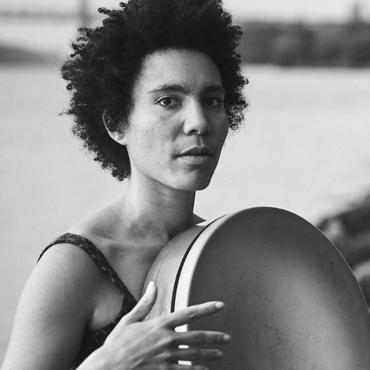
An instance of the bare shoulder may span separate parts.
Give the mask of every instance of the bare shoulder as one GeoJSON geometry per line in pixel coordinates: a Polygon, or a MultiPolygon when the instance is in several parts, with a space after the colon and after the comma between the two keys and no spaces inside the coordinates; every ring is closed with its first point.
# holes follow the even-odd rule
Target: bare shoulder
{"type": "Polygon", "coordinates": [[[22,293],[18,306],[13,326],[13,330],[5,360],[2,369],[14,368],[21,369],[65,369],[67,364],[72,365],[78,353],[84,333],[93,312],[95,299],[92,287],[99,276],[93,262],[87,254],[74,245],[66,244],[58,244],[48,249],[34,269],[22,293]]]}
{"type": "Polygon", "coordinates": [[[83,299],[85,299],[92,294],[85,289],[95,285],[99,278],[95,264],[89,255],[85,251],[73,244],[65,243],[61,243],[52,246],[44,253],[34,269],[27,284],[32,286],[33,282],[43,285],[45,289],[46,287],[62,289],[65,294],[76,294],[83,299]]]}
{"type": "Polygon", "coordinates": [[[18,310],[23,313],[25,309],[28,317],[32,309],[36,310],[32,314],[34,318],[38,318],[45,323],[45,319],[54,326],[64,325],[63,320],[71,319],[75,322],[78,321],[80,327],[85,326],[94,307],[94,297],[92,288],[96,283],[99,276],[92,260],[84,251],[74,245],[68,244],[57,244],[47,250],[37,264],[30,276],[22,293],[18,310]],[[53,317],[55,321],[51,322],[53,317]]]}

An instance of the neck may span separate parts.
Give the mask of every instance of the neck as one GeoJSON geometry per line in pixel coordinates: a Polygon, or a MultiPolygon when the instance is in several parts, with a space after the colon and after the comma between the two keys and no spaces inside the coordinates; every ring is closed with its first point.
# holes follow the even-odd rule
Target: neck
{"type": "Polygon", "coordinates": [[[195,191],[182,191],[173,189],[157,183],[145,181],[138,181],[132,176],[125,181],[124,195],[119,202],[119,211],[123,217],[123,221],[134,239],[145,239],[154,246],[162,246],[175,236],[194,225],[194,217],[193,212],[195,196],[195,191]]]}

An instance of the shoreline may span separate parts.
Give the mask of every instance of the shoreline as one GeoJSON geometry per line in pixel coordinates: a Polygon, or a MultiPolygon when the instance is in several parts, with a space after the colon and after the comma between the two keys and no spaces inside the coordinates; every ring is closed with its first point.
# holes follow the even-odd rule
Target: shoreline
{"type": "Polygon", "coordinates": [[[40,64],[53,64],[59,60],[58,56],[52,53],[37,51],[30,50],[29,48],[16,46],[15,45],[0,43],[0,65],[17,65],[40,64]]]}

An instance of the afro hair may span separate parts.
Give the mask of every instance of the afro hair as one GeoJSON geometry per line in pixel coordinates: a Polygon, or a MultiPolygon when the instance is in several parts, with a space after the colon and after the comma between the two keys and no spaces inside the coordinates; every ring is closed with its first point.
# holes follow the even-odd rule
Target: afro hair
{"type": "Polygon", "coordinates": [[[99,12],[105,15],[102,25],[95,28],[79,28],[77,37],[72,44],[73,53],[62,67],[62,76],[68,82],[67,89],[71,91],[71,100],[67,113],[74,117],[73,133],[83,142],[85,148],[94,153],[94,160],[100,163],[103,168],[109,170],[118,180],[122,180],[130,174],[130,164],[126,147],[115,142],[108,134],[102,118],[104,112],[111,118],[107,124],[110,131],[124,130],[124,123],[130,112],[132,105],[132,89],[146,56],[156,51],[172,48],[193,50],[204,53],[210,57],[218,67],[225,90],[225,107],[229,120],[231,129],[237,129],[243,121],[243,112],[247,105],[243,93],[244,86],[247,81],[241,74],[241,63],[240,56],[236,51],[241,34],[241,28],[232,24],[231,15],[223,9],[221,0],[130,0],[126,3],[121,3],[118,9],[111,10],[99,7],[99,12]]]}

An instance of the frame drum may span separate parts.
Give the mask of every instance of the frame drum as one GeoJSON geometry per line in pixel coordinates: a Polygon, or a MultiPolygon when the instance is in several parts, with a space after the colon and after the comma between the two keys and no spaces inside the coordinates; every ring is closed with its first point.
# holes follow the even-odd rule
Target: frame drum
{"type": "Polygon", "coordinates": [[[201,224],[179,235],[163,248],[149,272],[144,289],[151,279],[158,285],[158,295],[156,304],[148,317],[154,317],[205,301],[218,300],[225,302],[225,310],[187,325],[183,330],[220,330],[232,335],[232,342],[224,347],[224,357],[210,365],[211,370],[289,370],[361,370],[370,369],[370,316],[360,288],[350,269],[336,248],[312,225],[295,214],[276,208],[261,207],[244,210],[221,218],[207,224],[201,224]]]}

